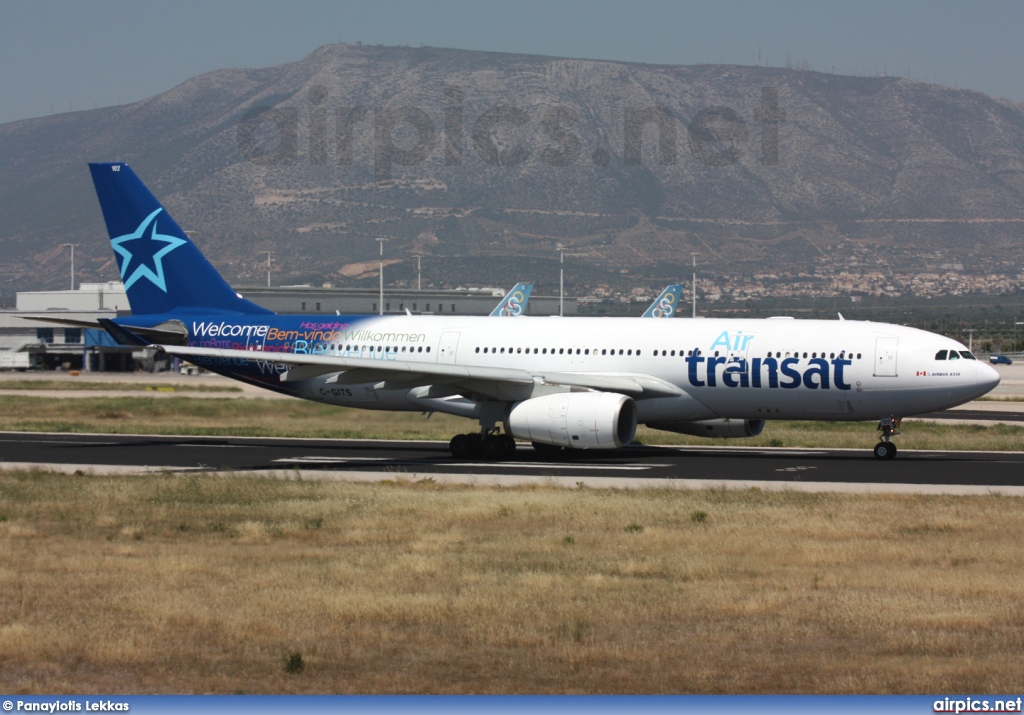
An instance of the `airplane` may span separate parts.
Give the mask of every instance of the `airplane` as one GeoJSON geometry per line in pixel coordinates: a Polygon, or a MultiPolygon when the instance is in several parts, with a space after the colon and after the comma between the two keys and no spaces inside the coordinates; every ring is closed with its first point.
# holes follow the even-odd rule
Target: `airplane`
{"type": "Polygon", "coordinates": [[[532,291],[533,283],[520,283],[516,284],[512,289],[502,300],[489,315],[492,317],[516,317],[525,315],[526,308],[532,291]]]}
{"type": "Polygon", "coordinates": [[[646,310],[641,317],[669,318],[674,317],[682,294],[683,286],[679,284],[671,284],[665,288],[662,292],[646,310]]]}
{"type": "Polygon", "coordinates": [[[641,318],[525,317],[512,321],[494,321],[485,316],[278,315],[247,300],[228,285],[126,163],[90,163],[89,167],[133,315],[99,321],[120,343],[149,346],[230,378],[308,400],[365,409],[437,411],[477,420],[479,433],[455,435],[448,444],[453,457],[501,459],[512,455],[517,439],[531,442],[538,451],[623,448],[633,442],[638,424],[665,431],[707,437],[743,438],[759,435],[768,420],[878,421],[882,434],[873,451],[876,459],[894,459],[900,418],[950,408],[984,395],[999,383],[999,374],[953,339],[904,326],[851,320],[741,319],[687,319],[655,322],[641,318]]]}
{"type": "MultiPolygon", "coordinates": [[[[504,316],[517,316],[524,315],[532,289],[533,283],[517,283],[490,314],[491,317],[504,316]]],[[[640,317],[670,318],[675,315],[677,305],[682,293],[683,286],[679,284],[671,284],[665,288],[640,317]]]]}

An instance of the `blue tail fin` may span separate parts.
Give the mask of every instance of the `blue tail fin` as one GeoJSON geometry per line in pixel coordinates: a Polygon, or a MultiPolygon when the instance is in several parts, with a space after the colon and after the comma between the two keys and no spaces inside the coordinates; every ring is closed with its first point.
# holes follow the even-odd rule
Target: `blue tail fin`
{"type": "Polygon", "coordinates": [[[674,317],[682,294],[683,286],[679,284],[673,284],[666,287],[641,317],[669,318],[674,317]]]}
{"type": "Polygon", "coordinates": [[[135,174],[126,163],[89,163],[91,174],[133,314],[164,314],[180,308],[201,308],[208,312],[223,312],[249,314],[267,314],[271,312],[243,298],[229,286],[135,174]]]}
{"type": "Polygon", "coordinates": [[[518,283],[513,288],[490,314],[491,317],[498,316],[517,316],[525,314],[530,295],[532,291],[533,283],[518,283]]]}

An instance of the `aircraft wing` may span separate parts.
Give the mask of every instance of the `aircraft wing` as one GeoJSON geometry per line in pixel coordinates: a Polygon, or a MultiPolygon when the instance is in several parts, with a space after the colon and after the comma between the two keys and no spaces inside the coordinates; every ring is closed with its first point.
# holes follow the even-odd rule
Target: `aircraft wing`
{"type": "Polygon", "coordinates": [[[683,395],[684,391],[668,382],[650,375],[629,373],[602,373],[538,370],[458,365],[442,363],[329,355],[284,353],[168,345],[153,345],[165,353],[187,359],[191,357],[255,360],[292,366],[303,378],[345,371],[337,380],[344,383],[381,381],[412,386],[444,382],[487,382],[514,385],[551,384],[621,393],[640,398],[683,395]]]}

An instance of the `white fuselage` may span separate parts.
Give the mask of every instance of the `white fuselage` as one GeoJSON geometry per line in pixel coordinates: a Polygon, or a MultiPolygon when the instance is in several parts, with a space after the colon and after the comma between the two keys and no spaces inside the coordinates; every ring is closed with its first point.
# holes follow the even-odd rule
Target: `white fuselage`
{"type": "MultiPolygon", "coordinates": [[[[358,333],[294,342],[292,352],[316,355],[371,357],[385,361],[529,370],[533,372],[584,373],[615,376],[646,375],[678,387],[681,394],[636,399],[640,423],[722,418],[757,419],[862,420],[918,414],[953,407],[981,396],[998,384],[998,375],[989,365],[959,355],[967,349],[954,340],[909,327],[863,321],[692,319],[654,321],[635,318],[528,318],[495,320],[484,317],[392,316],[360,320],[358,333]],[[938,351],[956,350],[957,360],[936,360],[938,351]]],[[[308,399],[369,409],[398,410],[423,409],[409,399],[409,389],[383,389],[383,381],[343,385],[329,384],[324,376],[294,382],[289,392],[308,399]]],[[[246,349],[263,350],[261,345],[247,343],[246,349]]]]}

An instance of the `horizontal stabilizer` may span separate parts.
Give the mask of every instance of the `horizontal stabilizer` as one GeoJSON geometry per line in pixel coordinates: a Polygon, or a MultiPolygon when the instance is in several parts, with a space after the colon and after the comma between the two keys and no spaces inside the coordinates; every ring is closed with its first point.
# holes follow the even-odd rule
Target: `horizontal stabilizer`
{"type": "Polygon", "coordinates": [[[153,343],[139,336],[139,335],[109,319],[100,318],[99,321],[100,325],[110,334],[119,345],[128,346],[147,346],[153,343]]]}
{"type": "Polygon", "coordinates": [[[178,321],[170,321],[154,327],[123,325],[108,319],[100,319],[91,321],[35,315],[28,316],[16,316],[22,319],[43,322],[72,327],[110,331],[106,328],[105,323],[124,328],[138,336],[145,338],[148,344],[153,343],[181,345],[187,343],[188,335],[187,330],[183,324],[178,321]]]}

